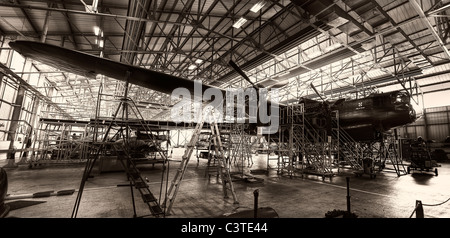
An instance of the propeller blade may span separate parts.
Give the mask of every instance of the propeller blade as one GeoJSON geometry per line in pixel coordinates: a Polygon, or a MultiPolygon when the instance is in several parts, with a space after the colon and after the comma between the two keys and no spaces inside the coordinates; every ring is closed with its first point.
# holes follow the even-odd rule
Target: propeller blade
{"type": "Polygon", "coordinates": [[[320,98],[324,103],[325,101],[325,100],[319,93],[313,84],[311,83],[310,85],[311,87],[320,98]]]}
{"type": "Polygon", "coordinates": [[[231,59],[229,62],[229,63],[231,67],[235,70],[246,80],[257,90],[261,87],[259,85],[255,85],[248,77],[240,68],[239,66],[235,64],[231,59]]]}

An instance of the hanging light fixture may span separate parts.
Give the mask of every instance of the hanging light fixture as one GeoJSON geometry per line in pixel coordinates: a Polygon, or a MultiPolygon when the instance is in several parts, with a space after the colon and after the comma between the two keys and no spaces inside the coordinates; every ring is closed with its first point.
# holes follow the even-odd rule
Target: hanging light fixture
{"type": "Polygon", "coordinates": [[[233,27],[238,29],[239,28],[243,26],[247,21],[248,20],[243,17],[240,18],[240,19],[233,24],[233,27]]]}
{"type": "Polygon", "coordinates": [[[250,10],[251,11],[255,13],[256,13],[262,9],[266,3],[266,1],[264,0],[262,0],[260,1],[254,5],[253,6],[250,10]]]}
{"type": "Polygon", "coordinates": [[[96,26],[93,27],[95,36],[99,36],[100,35],[100,31],[101,31],[100,27],[96,26]]]}

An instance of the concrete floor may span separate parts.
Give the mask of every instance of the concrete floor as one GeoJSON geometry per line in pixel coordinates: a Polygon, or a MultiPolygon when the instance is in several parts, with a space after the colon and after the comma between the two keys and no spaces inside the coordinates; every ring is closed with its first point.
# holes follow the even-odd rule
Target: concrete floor
{"type": "MultiPolygon", "coordinates": [[[[224,199],[221,185],[216,183],[215,176],[210,179],[205,175],[206,160],[201,159],[197,166],[197,160],[193,155],[179,190],[171,214],[165,218],[204,218],[215,217],[234,212],[254,208],[254,190],[259,190],[258,203],[259,207],[272,207],[280,218],[323,218],[327,212],[335,209],[347,210],[347,194],[346,177],[350,177],[351,210],[360,218],[410,218],[415,208],[416,199],[424,204],[424,214],[426,218],[450,218],[450,201],[438,206],[427,206],[441,203],[450,198],[450,164],[444,163],[438,168],[439,174],[416,172],[399,177],[388,169],[378,173],[375,179],[365,175],[357,177],[351,172],[344,172],[323,180],[320,176],[306,174],[303,178],[278,175],[276,169],[271,169],[268,174],[251,174],[257,178],[263,179],[263,182],[252,183],[237,179],[233,184],[240,204],[233,204],[233,198],[224,199]]],[[[44,203],[10,211],[7,217],[30,218],[70,218],[75,202],[84,167],[84,164],[67,166],[55,165],[29,169],[25,164],[13,169],[6,169],[9,181],[8,194],[12,197],[23,200],[45,201],[44,203]],[[58,191],[76,189],[72,195],[37,198],[28,198],[27,195],[45,191],[58,191]]],[[[133,213],[130,187],[120,186],[128,183],[124,172],[110,172],[98,173],[93,171],[94,178],[89,179],[85,187],[78,213],[77,218],[132,218],[133,213]]],[[[140,166],[142,175],[148,178],[150,189],[161,202],[165,197],[160,198],[160,191],[165,191],[165,180],[161,186],[162,164],[140,166]]],[[[266,169],[267,155],[254,155],[252,167],[245,167],[246,174],[250,174],[250,170],[266,169]]],[[[136,196],[137,216],[145,216],[150,214],[148,207],[136,196]]],[[[172,180],[179,163],[171,160],[170,165],[169,181],[172,180]]],[[[182,150],[172,155],[174,160],[181,158],[182,150]]],[[[0,166],[5,165],[6,161],[0,161],[0,166]]],[[[5,201],[10,203],[15,199],[5,201]]]]}

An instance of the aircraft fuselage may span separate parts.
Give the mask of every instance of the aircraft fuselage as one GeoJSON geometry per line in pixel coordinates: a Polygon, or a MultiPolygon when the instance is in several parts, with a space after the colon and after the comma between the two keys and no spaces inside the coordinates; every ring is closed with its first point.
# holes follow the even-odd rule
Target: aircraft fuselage
{"type": "Polygon", "coordinates": [[[364,98],[345,101],[335,107],[335,108],[339,113],[339,125],[344,129],[356,140],[375,140],[380,139],[381,133],[385,132],[393,128],[411,123],[417,119],[416,114],[410,102],[410,98],[404,93],[397,91],[385,93],[373,94],[364,98]]]}

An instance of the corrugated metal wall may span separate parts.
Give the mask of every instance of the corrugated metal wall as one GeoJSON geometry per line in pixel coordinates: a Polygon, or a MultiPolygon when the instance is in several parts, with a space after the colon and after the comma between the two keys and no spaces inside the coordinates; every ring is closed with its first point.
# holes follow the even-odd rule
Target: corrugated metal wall
{"type": "Polygon", "coordinates": [[[423,114],[421,118],[414,123],[403,127],[398,130],[398,134],[403,138],[407,138],[416,139],[419,135],[426,140],[432,140],[437,142],[441,142],[445,140],[447,136],[450,136],[450,106],[444,106],[442,107],[437,107],[425,109],[423,114]]]}

